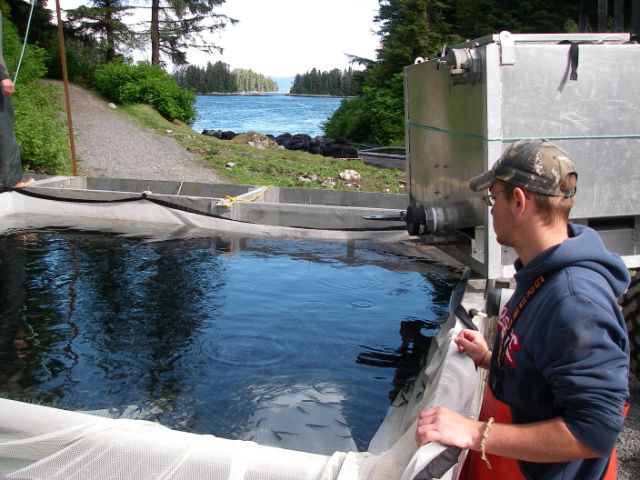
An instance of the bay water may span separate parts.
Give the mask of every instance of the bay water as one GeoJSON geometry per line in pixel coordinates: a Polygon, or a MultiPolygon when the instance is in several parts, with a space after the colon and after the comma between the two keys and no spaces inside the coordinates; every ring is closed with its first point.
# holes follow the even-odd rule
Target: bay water
{"type": "Polygon", "coordinates": [[[228,131],[239,133],[251,131],[277,136],[284,133],[299,134],[307,134],[313,137],[323,134],[323,124],[339,106],[342,98],[326,97],[291,96],[284,94],[265,94],[263,95],[199,95],[196,99],[197,118],[192,128],[199,132],[205,129],[228,131]]]}

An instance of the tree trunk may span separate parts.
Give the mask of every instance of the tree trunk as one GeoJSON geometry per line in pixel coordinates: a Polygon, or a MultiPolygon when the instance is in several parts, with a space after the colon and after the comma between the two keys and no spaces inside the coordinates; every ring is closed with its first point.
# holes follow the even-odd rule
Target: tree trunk
{"type": "Polygon", "coordinates": [[[613,32],[624,32],[624,0],[614,0],[614,19],[613,32]]]}
{"type": "Polygon", "coordinates": [[[598,18],[597,23],[598,32],[608,32],[607,27],[608,13],[607,9],[608,5],[607,4],[607,0],[598,0],[597,14],[598,18]]]}
{"type": "Polygon", "coordinates": [[[636,35],[640,35],[640,0],[631,0],[631,33],[636,35]]]}
{"type": "Polygon", "coordinates": [[[110,7],[107,11],[105,16],[106,18],[105,25],[106,23],[106,60],[111,61],[115,58],[116,54],[115,43],[115,39],[114,24],[115,20],[113,17],[113,13],[110,7]]]}
{"type": "Polygon", "coordinates": [[[151,36],[151,64],[160,66],[160,39],[159,22],[160,0],[152,0],[151,15],[150,38],[151,36]]]}

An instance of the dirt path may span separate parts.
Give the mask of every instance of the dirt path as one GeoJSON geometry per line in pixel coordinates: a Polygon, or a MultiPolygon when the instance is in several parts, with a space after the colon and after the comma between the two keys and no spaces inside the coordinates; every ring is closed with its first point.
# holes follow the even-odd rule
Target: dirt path
{"type": "MultiPolygon", "coordinates": [[[[213,168],[208,166],[178,144],[174,139],[164,136],[159,136],[138,126],[136,122],[125,114],[109,107],[108,103],[82,87],[71,84],[69,88],[79,175],[98,177],[127,178],[150,180],[171,180],[216,183],[218,179],[213,168]]],[[[63,88],[62,81],[47,81],[56,84],[63,88]]]]}

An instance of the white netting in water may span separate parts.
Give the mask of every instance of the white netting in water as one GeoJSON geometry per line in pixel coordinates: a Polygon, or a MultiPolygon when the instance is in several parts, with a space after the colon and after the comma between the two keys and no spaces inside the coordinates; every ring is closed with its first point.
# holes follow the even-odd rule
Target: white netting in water
{"type": "Polygon", "coordinates": [[[352,479],[409,480],[420,474],[420,478],[431,478],[431,471],[446,472],[442,478],[456,478],[458,451],[434,443],[417,448],[414,437],[419,410],[432,405],[445,405],[465,415],[476,414],[478,406],[479,377],[471,360],[458,352],[453,340],[460,328],[453,315],[432,343],[426,367],[409,390],[400,393],[372,441],[368,452],[337,452],[331,455],[320,455],[260,445],[249,441],[232,440],[171,430],[157,424],[140,420],[114,419],[0,399],[0,478],[25,480],[88,479],[170,479],[174,480],[215,479],[237,480],[352,479]]]}

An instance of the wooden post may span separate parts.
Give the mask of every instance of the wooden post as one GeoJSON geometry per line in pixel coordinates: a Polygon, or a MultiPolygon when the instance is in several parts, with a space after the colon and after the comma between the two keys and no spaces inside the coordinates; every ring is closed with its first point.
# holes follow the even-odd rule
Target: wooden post
{"type": "Polygon", "coordinates": [[[72,116],[68,82],[66,55],[62,22],[61,15],[60,1],[56,0],[56,7],[58,27],[58,35],[60,54],[61,65],[63,80],[69,134],[69,138],[71,154],[73,176],[78,176],[77,167],[72,116]]]}

